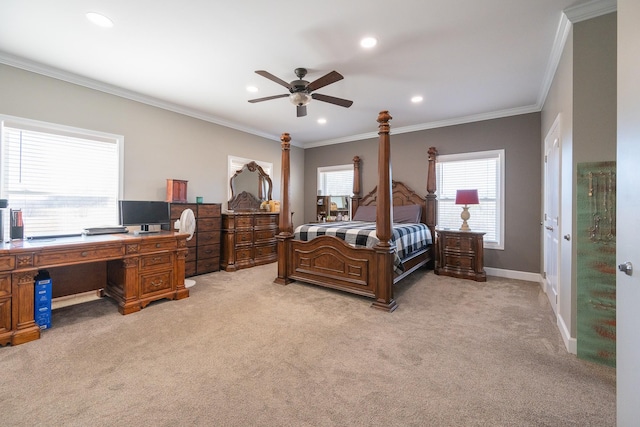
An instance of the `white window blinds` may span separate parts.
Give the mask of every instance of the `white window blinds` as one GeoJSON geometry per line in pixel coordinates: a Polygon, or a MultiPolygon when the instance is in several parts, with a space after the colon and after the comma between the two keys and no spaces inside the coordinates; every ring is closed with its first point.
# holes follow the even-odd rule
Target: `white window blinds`
{"type": "Polygon", "coordinates": [[[79,234],[83,228],[118,224],[118,202],[120,185],[120,138],[100,136],[77,130],[50,129],[4,122],[2,128],[2,150],[0,156],[2,197],[9,199],[9,208],[22,210],[24,222],[24,237],[30,237],[73,234],[79,234]]]}
{"type": "Polygon", "coordinates": [[[341,166],[322,167],[318,168],[318,190],[321,192],[320,195],[343,195],[350,196],[353,191],[353,165],[339,165],[341,166]]]}
{"type": "Polygon", "coordinates": [[[478,189],[479,205],[470,205],[469,210],[471,217],[468,222],[471,230],[485,232],[484,241],[486,247],[497,248],[503,248],[503,188],[504,150],[439,156],[437,164],[438,227],[444,228],[459,229],[462,222],[460,215],[462,211],[462,205],[455,205],[456,191],[460,189],[478,189]]]}

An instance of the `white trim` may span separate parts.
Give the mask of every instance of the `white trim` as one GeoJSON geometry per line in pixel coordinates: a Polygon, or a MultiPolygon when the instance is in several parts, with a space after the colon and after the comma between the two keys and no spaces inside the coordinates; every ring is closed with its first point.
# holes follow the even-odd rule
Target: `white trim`
{"type": "Polygon", "coordinates": [[[54,132],[76,137],[89,137],[101,140],[105,142],[111,142],[115,143],[118,154],[119,170],[118,199],[124,199],[124,143],[125,139],[123,135],[115,134],[88,129],[75,127],[54,123],[13,116],[4,114],[0,114],[0,129],[6,125],[17,127],[27,127],[32,129],[51,133],[54,132]]]}
{"type": "Polygon", "coordinates": [[[540,273],[525,272],[488,267],[484,267],[485,272],[488,276],[501,277],[510,279],[527,281],[531,282],[542,283],[542,277],[540,273]]]}
{"type": "Polygon", "coordinates": [[[572,337],[565,323],[563,318],[559,315],[557,317],[557,324],[566,349],[569,353],[573,354],[577,354],[577,339],[572,337]]]}
{"type": "Polygon", "coordinates": [[[617,11],[617,0],[594,0],[584,4],[574,6],[566,9],[564,13],[571,22],[575,24],[579,22],[617,11]]]}

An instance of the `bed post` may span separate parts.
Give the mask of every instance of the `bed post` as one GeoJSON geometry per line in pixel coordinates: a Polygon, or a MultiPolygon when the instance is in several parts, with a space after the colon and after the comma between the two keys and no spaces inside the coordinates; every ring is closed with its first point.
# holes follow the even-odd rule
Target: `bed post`
{"type": "Polygon", "coordinates": [[[277,241],[278,269],[278,275],[274,283],[285,285],[293,281],[288,277],[289,273],[290,259],[290,246],[293,235],[292,221],[290,211],[290,135],[284,132],[281,136],[282,157],[281,188],[281,208],[279,218],[279,233],[276,237],[277,241]]]}
{"type": "Polygon", "coordinates": [[[436,239],[437,211],[436,184],[436,163],[437,149],[431,146],[428,150],[427,186],[426,207],[426,220],[425,222],[429,229],[430,229],[433,241],[432,248],[432,259],[429,263],[429,268],[435,269],[436,263],[437,250],[435,249],[436,243],[436,239]]]}
{"type": "Polygon", "coordinates": [[[377,120],[379,124],[379,146],[378,169],[379,180],[376,207],[376,233],[379,241],[374,248],[376,253],[375,292],[376,301],[371,305],[375,308],[390,312],[397,308],[397,304],[393,297],[393,278],[394,252],[395,248],[390,242],[392,235],[391,225],[393,220],[392,215],[392,202],[391,187],[392,175],[390,159],[390,139],[389,135],[390,129],[389,122],[392,118],[387,111],[381,111],[377,120]]]}
{"type": "Polygon", "coordinates": [[[354,166],[353,185],[353,193],[351,199],[352,200],[351,207],[350,219],[352,220],[357,210],[361,198],[360,189],[360,182],[361,178],[360,171],[360,160],[359,156],[354,156],[353,161],[354,166]]]}

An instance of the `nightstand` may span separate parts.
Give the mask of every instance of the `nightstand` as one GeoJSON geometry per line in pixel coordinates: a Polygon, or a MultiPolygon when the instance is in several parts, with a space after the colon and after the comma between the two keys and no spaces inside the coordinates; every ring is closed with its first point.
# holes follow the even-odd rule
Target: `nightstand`
{"type": "Polygon", "coordinates": [[[439,275],[444,275],[459,278],[475,280],[481,282],[486,281],[486,274],[484,270],[483,251],[483,240],[484,232],[449,230],[436,230],[437,236],[436,242],[438,255],[435,273],[439,275]]]}

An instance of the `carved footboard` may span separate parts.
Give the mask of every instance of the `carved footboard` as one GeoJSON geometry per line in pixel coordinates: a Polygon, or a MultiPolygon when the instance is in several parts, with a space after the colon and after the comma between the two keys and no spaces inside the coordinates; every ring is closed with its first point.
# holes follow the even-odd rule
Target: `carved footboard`
{"type": "Polygon", "coordinates": [[[373,249],[365,248],[353,248],[340,239],[330,236],[321,236],[307,242],[295,240],[291,240],[291,259],[290,270],[288,274],[289,278],[370,297],[376,297],[376,278],[375,259],[376,253],[373,249]]]}

